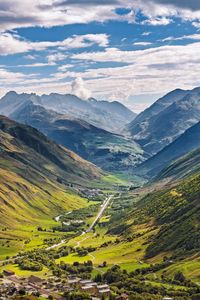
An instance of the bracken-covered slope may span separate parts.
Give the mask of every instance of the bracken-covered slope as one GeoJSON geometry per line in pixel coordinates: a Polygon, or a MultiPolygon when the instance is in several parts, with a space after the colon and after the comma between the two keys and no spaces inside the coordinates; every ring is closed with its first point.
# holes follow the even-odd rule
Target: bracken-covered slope
{"type": "Polygon", "coordinates": [[[143,161],[143,152],[139,146],[129,138],[120,135],[114,134],[100,128],[94,126],[83,120],[72,118],[66,115],[59,114],[54,111],[48,110],[41,106],[29,102],[27,104],[11,115],[12,118],[19,122],[33,126],[42,132],[51,139],[73,151],[85,159],[90,161],[107,171],[119,172],[122,171],[128,171],[134,165],[143,161]]]}
{"type": "MultiPolygon", "coordinates": [[[[187,130],[178,138],[173,142],[167,146],[162,150],[158,153],[143,163],[139,166],[137,168],[135,171],[138,174],[142,174],[151,178],[159,174],[162,170],[163,169],[167,167],[174,161],[182,156],[187,154],[192,151],[200,147],[200,122],[198,123],[187,130]]],[[[188,165],[189,169],[190,165],[188,165]]],[[[191,167],[192,169],[192,164],[191,167]]]]}
{"type": "Polygon", "coordinates": [[[101,178],[101,171],[95,166],[81,158],[72,152],[60,146],[49,140],[42,134],[35,129],[28,126],[22,125],[1,116],[0,119],[0,211],[1,225],[5,225],[10,227],[30,223],[37,223],[39,219],[44,218],[48,219],[62,211],[86,205],[84,200],[78,196],[79,187],[83,186],[84,188],[101,178]]]}
{"type": "Polygon", "coordinates": [[[170,93],[156,102],[149,108],[139,115],[130,123],[129,128],[130,132],[133,137],[144,149],[147,152],[151,155],[153,155],[157,153],[181,135],[186,130],[200,121],[200,88],[196,88],[195,90],[189,91],[176,90],[170,93]]]}

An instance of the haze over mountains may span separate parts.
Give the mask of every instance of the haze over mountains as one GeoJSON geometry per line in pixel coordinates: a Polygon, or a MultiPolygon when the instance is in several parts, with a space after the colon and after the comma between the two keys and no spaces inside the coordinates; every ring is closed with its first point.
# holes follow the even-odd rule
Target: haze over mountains
{"type": "Polygon", "coordinates": [[[151,106],[139,115],[128,125],[128,129],[135,140],[141,145],[143,149],[151,155],[154,155],[181,135],[182,133],[200,120],[200,88],[196,88],[191,91],[186,91],[178,89],[171,92],[162,98],[157,101],[151,106]]]}
{"type": "Polygon", "coordinates": [[[153,156],[142,164],[137,168],[137,172],[141,173],[150,177],[154,176],[159,173],[162,169],[167,167],[170,163],[188,153],[200,147],[200,122],[197,123],[197,124],[193,126],[188,129],[178,138],[158,153],[153,156]]]}
{"type": "Polygon", "coordinates": [[[61,114],[66,114],[71,117],[84,120],[88,122],[93,125],[112,132],[113,131],[118,133],[127,123],[133,120],[136,114],[131,111],[126,107],[120,103],[116,101],[112,102],[104,101],[98,101],[92,98],[88,100],[83,100],[74,95],[66,94],[67,95],[55,94],[45,95],[39,96],[35,94],[18,94],[15,92],[9,92],[1,99],[1,103],[0,108],[2,114],[9,116],[13,113],[21,110],[24,105],[29,101],[37,105],[40,105],[49,110],[49,109],[61,114]]]}
{"type": "Polygon", "coordinates": [[[70,149],[82,157],[94,163],[107,171],[124,171],[143,161],[144,152],[139,145],[134,142],[131,138],[110,132],[113,130],[118,132],[120,127],[129,119],[133,118],[134,114],[120,103],[114,102],[110,103],[105,101],[101,101],[91,100],[87,102],[70,95],[64,96],[55,94],[55,100],[52,95],[47,103],[48,96],[39,97],[35,95],[29,95],[25,94],[19,95],[14,92],[10,92],[1,100],[0,107],[0,112],[19,122],[33,126],[58,143],[70,149]],[[81,119],[78,118],[80,114],[80,104],[85,111],[89,107],[87,122],[84,114],[81,119]],[[68,115],[56,112],[56,110],[60,112],[68,111],[65,107],[70,107],[68,115]],[[91,116],[99,125],[99,127],[92,125],[91,116]],[[62,103],[57,107],[55,104],[58,98],[62,103]],[[76,118],[72,117],[72,111],[76,114],[76,118]],[[101,127],[109,127],[109,132],[101,127]],[[51,106],[51,110],[46,107],[51,106]],[[105,124],[100,122],[105,120],[105,124]],[[69,101],[73,104],[70,106],[69,101]]]}
{"type": "Polygon", "coordinates": [[[200,121],[200,88],[196,88],[190,91],[178,89],[171,92],[158,100],[151,106],[137,116],[123,105],[117,102],[99,101],[92,99],[86,101],[72,95],[66,95],[54,94],[38,96],[34,94],[18,94],[14,92],[7,93],[0,101],[0,113],[9,117],[19,122],[35,127],[51,139],[73,151],[84,158],[92,162],[107,171],[116,172],[125,172],[129,171],[144,176],[156,176],[162,169],[167,167],[175,160],[200,146],[199,127],[195,125],[200,121]]]}

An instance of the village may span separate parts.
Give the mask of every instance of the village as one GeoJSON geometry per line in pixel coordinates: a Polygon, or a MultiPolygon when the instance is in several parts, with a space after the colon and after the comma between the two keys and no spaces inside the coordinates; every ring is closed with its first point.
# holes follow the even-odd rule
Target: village
{"type": "MultiPolygon", "coordinates": [[[[108,299],[112,293],[108,284],[98,284],[92,280],[82,280],[81,278],[74,276],[70,276],[66,278],[59,278],[52,276],[47,279],[43,279],[34,275],[32,275],[26,278],[17,276],[13,271],[7,270],[3,270],[3,278],[0,279],[0,300],[6,300],[18,295],[28,295],[41,296],[48,299],[55,299],[60,300],[67,299],[67,294],[77,291],[81,293],[90,295],[92,299],[108,299]]],[[[128,299],[127,297],[123,299],[128,299]]]]}

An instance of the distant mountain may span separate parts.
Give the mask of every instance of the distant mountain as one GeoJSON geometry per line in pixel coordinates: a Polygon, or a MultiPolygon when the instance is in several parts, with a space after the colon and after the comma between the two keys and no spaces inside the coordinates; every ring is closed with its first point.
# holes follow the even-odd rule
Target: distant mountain
{"type": "Polygon", "coordinates": [[[195,149],[199,148],[200,146],[200,122],[198,123],[187,130],[178,138],[173,142],[167,146],[157,154],[150,158],[146,161],[136,168],[135,172],[141,174],[146,175],[149,177],[155,176],[163,169],[169,166],[173,161],[190,152],[195,149]]]}
{"type": "Polygon", "coordinates": [[[170,177],[174,179],[174,178],[178,179],[186,177],[196,173],[200,173],[200,148],[197,149],[185,155],[173,162],[167,167],[162,170],[158,175],[156,178],[158,180],[170,177]]]}
{"type": "Polygon", "coordinates": [[[124,126],[133,120],[136,114],[131,111],[125,106],[118,102],[98,101],[92,98],[86,101],[79,98],[73,95],[68,94],[64,95],[59,94],[55,93],[48,95],[37,96],[36,94],[18,94],[14,92],[8,92],[0,101],[0,113],[4,115],[9,116],[17,110],[19,110],[24,104],[26,102],[32,101],[34,104],[42,106],[49,110],[49,109],[54,111],[58,113],[65,114],[71,117],[81,119],[87,121],[93,125],[109,131],[116,132],[118,133],[124,126]]]}
{"type": "Polygon", "coordinates": [[[50,216],[54,216],[61,211],[72,208],[80,207],[85,205],[85,201],[77,195],[79,189],[89,187],[100,180],[102,173],[100,169],[88,162],[87,162],[72,152],[60,146],[49,140],[37,130],[28,126],[19,124],[5,117],[0,116],[0,212],[1,224],[14,227],[25,222],[32,223],[36,222],[41,218],[46,218],[50,216]]]}
{"type": "Polygon", "coordinates": [[[143,161],[143,150],[141,150],[140,146],[135,143],[129,138],[124,137],[120,135],[114,134],[102,129],[96,127],[83,120],[73,118],[65,115],[59,114],[54,111],[45,109],[44,107],[33,104],[31,101],[24,105],[9,116],[19,122],[33,126],[45,134],[51,139],[75,152],[82,157],[94,163],[107,171],[112,171],[116,172],[123,171],[128,171],[134,165],[143,161]]]}
{"type": "Polygon", "coordinates": [[[172,142],[183,133],[187,129],[195,124],[200,121],[200,87],[190,91],[177,90],[173,91],[157,101],[154,104],[139,115],[129,124],[128,129],[135,140],[142,146],[145,151],[151,155],[155,154],[161,150],[166,146],[172,142]]]}

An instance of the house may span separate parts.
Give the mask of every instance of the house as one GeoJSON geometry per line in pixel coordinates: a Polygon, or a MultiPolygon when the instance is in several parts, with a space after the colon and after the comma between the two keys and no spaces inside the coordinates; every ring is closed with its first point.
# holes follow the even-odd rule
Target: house
{"type": "Polygon", "coordinates": [[[98,295],[101,297],[104,296],[105,297],[109,297],[110,295],[110,289],[103,289],[98,291],[98,295]]]}
{"type": "Polygon", "coordinates": [[[107,297],[109,297],[110,293],[110,290],[109,285],[105,284],[101,284],[103,285],[97,285],[97,296],[102,297],[102,296],[107,297]]]}
{"type": "Polygon", "coordinates": [[[3,270],[3,274],[6,276],[11,276],[15,275],[15,272],[10,270],[3,270]]]}
{"type": "Polygon", "coordinates": [[[97,285],[97,289],[99,290],[104,289],[108,289],[109,287],[109,285],[107,284],[103,284],[101,285],[97,285]]]}
{"type": "Polygon", "coordinates": [[[75,278],[73,279],[69,279],[68,281],[68,285],[71,287],[75,287],[79,285],[80,279],[79,278],[75,278]]]}
{"type": "Polygon", "coordinates": [[[85,285],[89,285],[93,283],[91,280],[80,280],[80,284],[81,286],[85,285]]]}
{"type": "Polygon", "coordinates": [[[94,285],[87,285],[83,286],[80,288],[82,292],[88,293],[91,294],[95,294],[96,292],[96,286],[94,285]]]}

